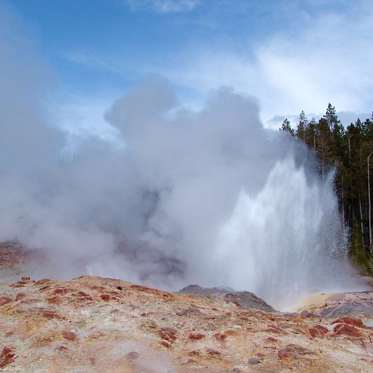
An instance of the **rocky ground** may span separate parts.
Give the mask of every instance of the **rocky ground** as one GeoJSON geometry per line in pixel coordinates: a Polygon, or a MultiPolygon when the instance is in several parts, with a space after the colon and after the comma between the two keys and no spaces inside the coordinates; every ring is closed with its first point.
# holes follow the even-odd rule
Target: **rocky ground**
{"type": "Polygon", "coordinates": [[[330,296],[324,295],[311,299],[301,312],[289,314],[277,312],[250,292],[236,293],[228,290],[214,289],[207,290],[194,286],[188,288],[179,293],[171,293],[132,284],[119,280],[84,276],[68,281],[44,279],[36,281],[22,275],[10,251],[6,256],[4,248],[0,257],[0,371],[7,372],[79,373],[94,372],[126,373],[241,372],[373,372],[373,292],[343,294],[330,296]]]}

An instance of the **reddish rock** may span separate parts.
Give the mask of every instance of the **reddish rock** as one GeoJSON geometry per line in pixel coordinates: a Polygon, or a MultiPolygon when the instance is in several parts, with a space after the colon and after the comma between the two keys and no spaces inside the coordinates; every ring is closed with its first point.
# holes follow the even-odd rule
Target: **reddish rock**
{"type": "Polygon", "coordinates": [[[161,345],[167,348],[170,348],[171,346],[172,345],[168,342],[164,340],[163,339],[160,343],[161,345]]]}
{"type": "Polygon", "coordinates": [[[175,298],[175,296],[173,294],[156,289],[152,288],[150,288],[140,285],[131,285],[130,288],[133,289],[137,291],[139,291],[162,297],[164,299],[168,299],[170,300],[175,298]]]}
{"type": "Polygon", "coordinates": [[[164,328],[160,329],[159,334],[163,340],[165,340],[171,343],[175,342],[177,338],[177,332],[175,329],[166,327],[167,328],[164,328]]]}
{"type": "Polygon", "coordinates": [[[332,322],[332,324],[346,324],[361,328],[364,327],[364,324],[361,319],[354,318],[350,317],[342,317],[332,322]]]}
{"type": "Polygon", "coordinates": [[[86,298],[84,297],[90,297],[90,295],[82,291],[79,291],[76,295],[80,297],[86,298]]]}
{"type": "Polygon", "coordinates": [[[26,294],[24,293],[18,293],[16,296],[15,300],[18,301],[25,298],[26,296],[26,294]]]}
{"type": "Polygon", "coordinates": [[[11,302],[12,300],[12,299],[6,296],[1,296],[0,299],[0,306],[2,306],[11,302]]]}
{"type": "Polygon", "coordinates": [[[325,336],[328,332],[328,330],[327,328],[320,325],[316,325],[308,330],[312,338],[321,337],[325,336]]]}
{"type": "Polygon", "coordinates": [[[2,351],[0,355],[0,368],[3,368],[10,364],[14,362],[16,357],[15,355],[14,348],[5,346],[2,351]]]}
{"type": "Polygon", "coordinates": [[[62,295],[66,295],[69,291],[69,289],[65,288],[58,288],[54,290],[54,294],[62,295]]]}
{"type": "Polygon", "coordinates": [[[196,350],[193,350],[189,352],[188,353],[189,356],[197,357],[201,355],[200,351],[196,350]]]}
{"type": "Polygon", "coordinates": [[[56,296],[52,297],[47,298],[47,302],[50,304],[61,304],[62,302],[61,298],[56,296]]]}
{"type": "Polygon", "coordinates": [[[279,359],[283,360],[292,357],[292,353],[290,352],[285,348],[283,349],[282,349],[278,351],[278,355],[279,359]]]}
{"type": "Polygon", "coordinates": [[[164,300],[173,300],[175,297],[170,293],[163,293],[162,296],[164,300]]]}
{"type": "Polygon", "coordinates": [[[63,338],[70,341],[75,341],[77,339],[77,335],[74,333],[70,331],[63,331],[62,334],[63,338]]]}
{"type": "Polygon", "coordinates": [[[271,343],[275,343],[279,340],[273,337],[269,337],[265,339],[266,342],[271,343]]]}
{"type": "Polygon", "coordinates": [[[361,333],[358,329],[351,325],[345,324],[337,324],[334,328],[334,335],[337,336],[344,335],[352,337],[361,337],[362,334],[361,333]]]}
{"type": "Polygon", "coordinates": [[[221,355],[222,354],[218,351],[210,348],[209,347],[206,351],[209,356],[216,357],[220,357],[221,355]]]}
{"type": "MultiPolygon", "coordinates": [[[[78,291],[78,292],[72,294],[72,295],[79,303],[84,302],[88,302],[93,301],[93,298],[89,294],[82,291],[78,291]]],[[[103,294],[99,296],[102,300],[106,301],[110,300],[111,296],[107,294],[103,294]]]]}
{"type": "Polygon", "coordinates": [[[298,358],[305,355],[314,354],[313,352],[301,346],[293,344],[290,344],[285,347],[279,350],[278,352],[278,356],[280,360],[283,360],[293,358],[298,358]]]}
{"type": "Polygon", "coordinates": [[[104,301],[110,301],[111,298],[110,295],[107,294],[103,294],[99,297],[104,301]]]}
{"type": "Polygon", "coordinates": [[[226,340],[227,336],[226,334],[222,333],[217,333],[213,335],[215,336],[214,337],[220,342],[224,342],[226,340]]]}
{"type": "Polygon", "coordinates": [[[206,335],[199,333],[190,333],[188,337],[191,340],[195,341],[200,340],[206,337],[204,336],[206,335]]]}
{"type": "Polygon", "coordinates": [[[233,336],[234,336],[238,334],[238,332],[234,330],[226,330],[224,333],[228,336],[226,337],[233,336]]]}
{"type": "Polygon", "coordinates": [[[89,286],[89,288],[96,291],[101,292],[105,291],[105,288],[102,286],[93,285],[89,286]]]}

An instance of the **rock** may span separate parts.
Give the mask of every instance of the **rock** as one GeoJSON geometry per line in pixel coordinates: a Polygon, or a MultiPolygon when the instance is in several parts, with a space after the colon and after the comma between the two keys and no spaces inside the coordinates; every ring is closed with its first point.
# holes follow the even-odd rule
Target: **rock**
{"type": "Polygon", "coordinates": [[[350,317],[342,317],[332,322],[332,324],[343,323],[341,324],[346,324],[361,328],[364,327],[364,324],[361,319],[358,319],[350,317]]]}
{"type": "Polygon", "coordinates": [[[0,363],[5,367],[4,371],[28,372],[30,365],[35,372],[64,372],[83,371],[88,373],[107,372],[144,372],[155,373],[171,371],[175,373],[277,372],[290,371],[306,373],[333,372],[367,373],[371,371],[373,351],[370,345],[372,330],[365,319],[340,317],[331,320],[312,317],[305,318],[297,314],[261,311],[254,308],[243,309],[224,297],[233,292],[229,289],[219,290],[220,295],[210,296],[170,293],[118,280],[89,276],[83,276],[69,281],[43,280],[37,283],[31,281],[22,287],[21,293],[18,288],[0,284],[0,294],[12,300],[0,308],[0,363]],[[110,296],[106,301],[100,297],[105,294],[110,296]],[[21,299],[15,302],[17,294],[22,294],[21,299]],[[50,301],[58,296],[59,301],[50,301]]]}
{"type": "Polygon", "coordinates": [[[248,360],[248,364],[251,365],[256,365],[261,363],[261,360],[257,358],[249,358],[248,360]]]}
{"type": "Polygon", "coordinates": [[[211,348],[207,348],[206,351],[208,355],[214,357],[219,358],[221,356],[221,352],[211,348]]]}
{"type": "Polygon", "coordinates": [[[26,296],[26,294],[24,293],[17,293],[15,300],[18,301],[25,298],[26,296]]]}
{"type": "Polygon", "coordinates": [[[15,361],[15,355],[14,348],[6,346],[2,349],[2,351],[0,355],[0,368],[4,368],[15,361]]]}
{"type": "Polygon", "coordinates": [[[102,294],[100,297],[102,300],[108,302],[106,301],[110,301],[110,297],[111,299],[110,295],[106,294],[102,294]]]}
{"type": "Polygon", "coordinates": [[[222,288],[207,288],[201,287],[197,285],[190,285],[180,290],[179,293],[186,294],[190,294],[200,296],[205,296],[213,298],[223,298],[227,302],[233,303],[239,307],[245,309],[257,309],[269,312],[275,312],[275,310],[263,300],[254,294],[250,292],[244,291],[233,291],[232,289],[222,288]]]}
{"type": "Polygon", "coordinates": [[[46,309],[40,309],[39,312],[41,316],[47,319],[63,319],[63,316],[56,312],[57,311],[46,309]]]}
{"type": "Polygon", "coordinates": [[[228,337],[227,334],[223,333],[217,333],[215,334],[214,335],[214,336],[216,339],[217,340],[220,342],[225,342],[226,338],[228,337]]]}
{"type": "Polygon", "coordinates": [[[346,324],[337,324],[334,328],[334,335],[338,336],[343,335],[349,336],[352,337],[360,337],[363,335],[362,334],[358,329],[353,326],[346,324]]]}
{"type": "Polygon", "coordinates": [[[75,333],[68,331],[63,331],[62,334],[63,338],[70,341],[74,341],[77,340],[77,337],[75,333]]]}
{"type": "Polygon", "coordinates": [[[180,290],[179,289],[179,293],[184,294],[182,293],[189,294],[203,296],[215,296],[224,295],[234,290],[227,288],[216,288],[218,287],[208,288],[202,287],[198,285],[190,285],[186,287],[185,287],[180,290]]]}
{"type": "Polygon", "coordinates": [[[200,333],[190,333],[188,337],[190,340],[197,341],[205,338],[205,335],[200,333]]]}
{"type": "Polygon", "coordinates": [[[275,312],[275,310],[263,300],[250,292],[244,291],[242,292],[230,292],[224,296],[225,300],[233,303],[242,308],[247,309],[251,309],[251,308],[265,311],[270,312],[275,312]]]}
{"type": "Polygon", "coordinates": [[[202,316],[203,314],[198,308],[194,307],[190,307],[180,310],[179,309],[176,313],[177,316],[202,316]]]}
{"type": "Polygon", "coordinates": [[[311,351],[311,350],[295,344],[290,344],[285,347],[279,350],[278,352],[278,356],[281,360],[293,358],[298,358],[307,355],[311,355],[315,353],[311,351]]]}
{"type": "Polygon", "coordinates": [[[177,337],[177,330],[169,327],[165,327],[160,329],[159,334],[161,338],[169,343],[172,343],[176,341],[177,337]]]}
{"type": "Polygon", "coordinates": [[[6,296],[0,296],[0,306],[2,306],[11,302],[12,300],[12,299],[6,296]]]}
{"type": "Polygon", "coordinates": [[[268,337],[264,340],[269,343],[274,343],[278,342],[278,339],[273,337],[268,337]]]}
{"type": "Polygon", "coordinates": [[[369,318],[373,318],[373,291],[364,291],[360,292],[354,292],[331,294],[321,294],[318,300],[315,296],[315,300],[301,309],[300,311],[312,313],[325,318],[335,318],[348,316],[350,317],[369,318]]]}
{"type": "Polygon", "coordinates": [[[326,335],[328,333],[328,329],[327,328],[320,325],[315,325],[315,326],[309,329],[309,331],[310,335],[314,338],[318,337],[322,337],[326,335]]]}

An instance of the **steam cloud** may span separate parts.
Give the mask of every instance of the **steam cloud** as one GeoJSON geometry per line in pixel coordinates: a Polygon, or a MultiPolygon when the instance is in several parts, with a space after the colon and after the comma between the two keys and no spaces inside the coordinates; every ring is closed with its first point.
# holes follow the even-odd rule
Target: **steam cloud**
{"type": "Polygon", "coordinates": [[[313,157],[304,147],[276,132],[264,129],[259,119],[258,105],[253,98],[241,96],[228,89],[221,89],[211,94],[203,109],[197,112],[181,108],[170,84],[161,78],[152,78],[115,102],[106,114],[106,121],[119,130],[123,146],[119,147],[98,138],[87,137],[72,157],[66,155],[67,134],[49,124],[45,113],[44,100],[48,92],[46,85],[50,78],[27,45],[0,26],[0,118],[1,122],[0,199],[0,241],[16,240],[27,247],[43,249],[47,262],[34,268],[35,275],[68,277],[85,273],[115,277],[172,289],[191,283],[225,286],[253,291],[275,305],[290,297],[321,288],[341,286],[350,272],[344,260],[345,246],[336,200],[332,187],[331,176],[322,181],[316,172],[313,157]]]}

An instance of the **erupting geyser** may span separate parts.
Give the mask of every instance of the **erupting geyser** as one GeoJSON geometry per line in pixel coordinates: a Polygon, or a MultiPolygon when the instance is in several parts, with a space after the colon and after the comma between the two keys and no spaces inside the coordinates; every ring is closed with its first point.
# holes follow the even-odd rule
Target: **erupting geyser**
{"type": "Polygon", "coordinates": [[[72,156],[67,156],[66,144],[74,140],[67,134],[46,124],[43,105],[45,77],[35,60],[25,65],[19,55],[28,49],[17,40],[7,43],[4,34],[0,44],[0,108],[1,128],[0,145],[2,157],[0,164],[0,241],[17,240],[27,247],[43,249],[49,264],[34,268],[34,275],[69,276],[87,273],[121,278],[174,289],[186,284],[215,285],[250,290],[275,305],[308,292],[344,286],[343,279],[352,275],[345,261],[345,243],[330,175],[322,180],[316,171],[313,156],[302,146],[275,131],[264,129],[260,122],[258,106],[254,99],[239,95],[226,88],[213,93],[202,110],[192,111],[180,106],[171,85],[160,78],[153,78],[114,103],[106,114],[107,124],[117,128],[122,146],[88,135],[79,139],[79,145],[72,156]]]}
{"type": "Polygon", "coordinates": [[[223,227],[218,240],[215,267],[221,275],[224,283],[228,283],[235,288],[243,288],[245,284],[252,291],[281,308],[291,306],[306,294],[323,290],[335,290],[354,285],[355,281],[351,283],[350,272],[346,258],[346,244],[338,216],[337,202],[331,186],[331,180],[320,181],[316,176],[311,180],[306,178],[304,167],[296,167],[293,159],[290,157],[277,163],[271,171],[263,188],[254,196],[247,194],[244,189],[240,194],[232,215],[223,227]]]}

